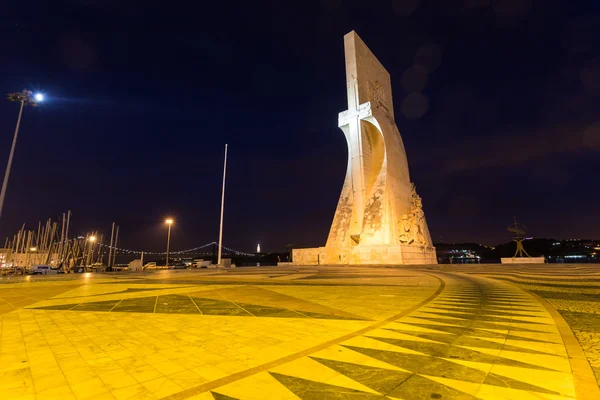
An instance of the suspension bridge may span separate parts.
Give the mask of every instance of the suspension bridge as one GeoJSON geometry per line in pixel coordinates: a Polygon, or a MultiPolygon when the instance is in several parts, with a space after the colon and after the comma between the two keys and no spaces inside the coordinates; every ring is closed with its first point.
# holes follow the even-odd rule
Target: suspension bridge
{"type": "MultiPolygon", "coordinates": [[[[124,254],[164,255],[166,255],[165,251],[161,252],[157,252],[141,250],[136,250],[121,248],[99,243],[101,248],[110,249],[119,253],[124,254]]],[[[214,241],[203,245],[189,249],[174,251],[169,251],[169,254],[172,255],[201,254],[200,250],[208,248],[214,246],[218,247],[218,243],[214,241]]],[[[248,253],[237,250],[224,246],[222,246],[222,250],[226,253],[240,255],[250,256],[255,255],[252,253],[248,253]]]]}

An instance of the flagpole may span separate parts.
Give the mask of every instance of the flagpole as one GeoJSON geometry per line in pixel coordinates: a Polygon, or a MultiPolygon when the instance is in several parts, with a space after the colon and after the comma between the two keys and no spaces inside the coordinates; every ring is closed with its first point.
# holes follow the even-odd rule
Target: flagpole
{"type": "Polygon", "coordinates": [[[222,195],[221,204],[220,223],[219,240],[218,251],[217,266],[221,266],[222,244],[223,223],[224,205],[225,183],[226,174],[227,154],[228,146],[226,143],[225,148],[225,152],[224,165],[223,176],[222,195]]]}

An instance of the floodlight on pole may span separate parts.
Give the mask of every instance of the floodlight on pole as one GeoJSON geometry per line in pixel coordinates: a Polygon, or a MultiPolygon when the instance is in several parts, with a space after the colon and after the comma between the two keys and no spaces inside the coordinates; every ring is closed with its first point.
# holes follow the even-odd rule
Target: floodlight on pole
{"type": "Polygon", "coordinates": [[[9,155],[7,166],[1,190],[0,191],[0,216],[1,216],[9,178],[19,130],[23,109],[26,106],[30,105],[33,107],[37,107],[39,102],[43,100],[43,94],[38,94],[34,96],[32,92],[28,90],[24,90],[20,92],[8,94],[8,100],[20,103],[20,109],[14,134],[11,149],[9,155]],[[40,101],[38,96],[42,96],[40,101]]]}
{"type": "Polygon", "coordinates": [[[93,261],[94,246],[97,239],[97,238],[94,234],[90,234],[92,235],[87,236],[87,241],[89,242],[89,246],[87,246],[87,260],[86,265],[88,266],[92,265],[94,260],[93,261]]]}
{"type": "Polygon", "coordinates": [[[44,95],[41,93],[36,93],[34,97],[37,102],[43,102],[44,100],[44,95]]]}

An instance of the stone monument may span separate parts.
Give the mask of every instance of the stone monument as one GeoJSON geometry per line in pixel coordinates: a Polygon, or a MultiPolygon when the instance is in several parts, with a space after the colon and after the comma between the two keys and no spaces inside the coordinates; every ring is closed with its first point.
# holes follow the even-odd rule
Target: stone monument
{"type": "Polygon", "coordinates": [[[348,162],[346,176],[327,242],[325,247],[310,249],[293,249],[293,264],[304,265],[335,264],[437,264],[436,254],[426,222],[421,199],[410,180],[407,159],[402,140],[394,119],[390,75],[356,33],[353,31],[344,36],[348,106],[347,110],[339,114],[338,125],[344,133],[348,146],[348,162]]]}

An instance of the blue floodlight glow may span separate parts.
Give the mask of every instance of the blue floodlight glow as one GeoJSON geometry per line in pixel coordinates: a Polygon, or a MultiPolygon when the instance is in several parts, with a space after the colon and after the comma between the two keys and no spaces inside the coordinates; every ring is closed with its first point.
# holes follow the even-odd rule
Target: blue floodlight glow
{"type": "Polygon", "coordinates": [[[34,97],[36,101],[40,102],[44,100],[44,95],[40,93],[36,93],[34,97]]]}

